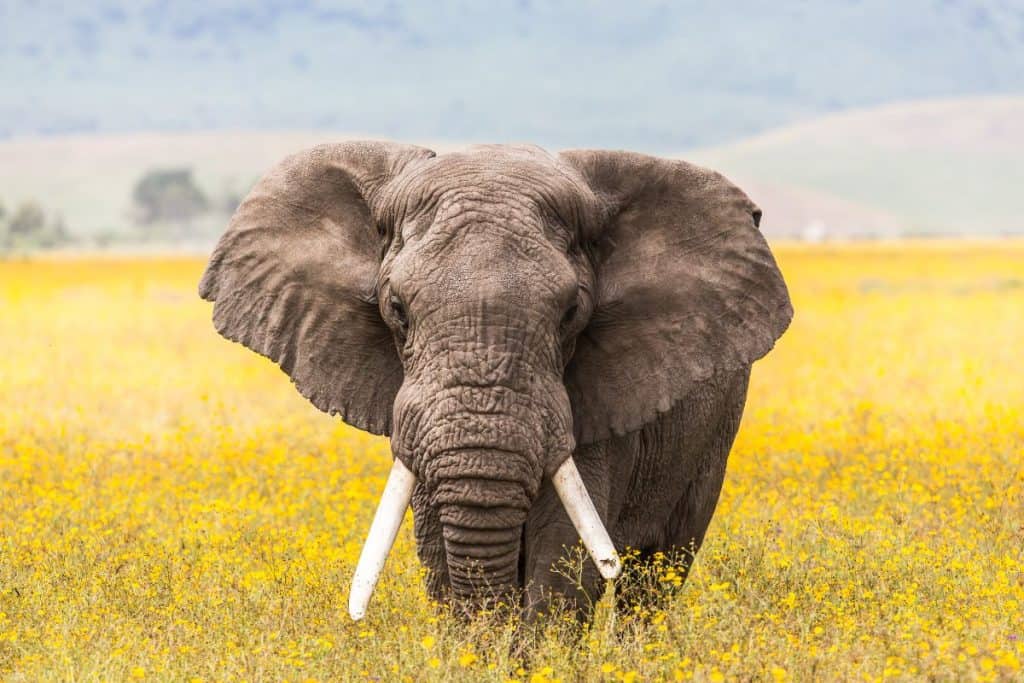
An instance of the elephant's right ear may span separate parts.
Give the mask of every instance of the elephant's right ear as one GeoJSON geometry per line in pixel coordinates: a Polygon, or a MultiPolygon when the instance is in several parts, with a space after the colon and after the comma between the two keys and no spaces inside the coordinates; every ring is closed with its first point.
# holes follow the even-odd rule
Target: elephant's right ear
{"type": "Polygon", "coordinates": [[[758,227],[761,212],[743,192],[719,174],[684,162],[625,152],[582,150],[563,152],[561,158],[573,166],[609,211],[597,237],[597,276],[596,307],[589,324],[577,338],[574,356],[566,370],[566,384],[573,406],[578,443],[584,444],[635,431],[686,397],[699,384],[714,376],[747,367],[767,353],[789,324],[793,312],[785,282],[758,227]]]}
{"type": "Polygon", "coordinates": [[[346,423],[376,434],[390,434],[393,401],[404,375],[390,331],[380,317],[374,294],[382,249],[371,207],[375,193],[411,162],[435,155],[425,148],[387,143],[357,142],[318,146],[289,157],[265,175],[238,208],[213,253],[199,286],[200,297],[214,302],[213,321],[219,333],[275,361],[289,375],[301,394],[326,413],[339,414],[346,423]]]}

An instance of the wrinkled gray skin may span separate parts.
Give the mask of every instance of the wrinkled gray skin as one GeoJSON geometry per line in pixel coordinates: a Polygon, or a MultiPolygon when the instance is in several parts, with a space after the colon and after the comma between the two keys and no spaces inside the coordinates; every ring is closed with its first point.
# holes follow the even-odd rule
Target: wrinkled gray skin
{"type": "MultiPolygon", "coordinates": [[[[542,607],[552,591],[586,605],[570,581],[550,569],[579,539],[548,478],[571,453],[616,547],[652,552],[699,548],[715,507],[747,392],[750,364],[765,354],[788,325],[792,311],[784,282],[757,227],[761,213],[742,192],[718,174],[681,162],[623,152],[577,151],[553,155],[534,147],[487,146],[439,156],[418,146],[365,142],[320,146],[289,158],[263,178],[237,212],[212,257],[200,286],[201,296],[216,303],[213,319],[219,332],[278,362],[309,400],[358,428],[391,436],[393,453],[418,477],[412,503],[419,556],[429,569],[429,593],[477,601],[523,587],[528,609],[542,607]]],[[[599,592],[599,575],[588,560],[581,589],[592,597],[599,592]]]]}

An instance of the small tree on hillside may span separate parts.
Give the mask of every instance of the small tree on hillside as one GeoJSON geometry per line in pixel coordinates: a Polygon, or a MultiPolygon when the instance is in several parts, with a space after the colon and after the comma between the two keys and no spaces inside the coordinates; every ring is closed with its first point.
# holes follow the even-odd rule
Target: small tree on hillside
{"type": "Polygon", "coordinates": [[[33,202],[25,202],[16,209],[6,222],[0,225],[0,248],[5,250],[12,249],[30,248],[38,245],[38,239],[45,230],[45,216],[40,206],[33,202]]]}
{"type": "Polygon", "coordinates": [[[21,204],[5,223],[2,218],[6,215],[0,206],[0,249],[27,249],[50,248],[62,245],[71,240],[62,217],[58,215],[48,224],[43,209],[38,203],[30,201],[21,204]]]}
{"type": "Polygon", "coordinates": [[[207,198],[194,182],[191,169],[155,169],[146,173],[135,185],[132,196],[137,213],[138,221],[143,224],[150,224],[164,221],[186,223],[206,212],[209,208],[209,202],[207,198]]]}
{"type": "Polygon", "coordinates": [[[12,216],[7,226],[7,233],[14,239],[24,239],[29,240],[44,232],[46,223],[45,215],[41,207],[36,202],[24,202],[12,216]]]}

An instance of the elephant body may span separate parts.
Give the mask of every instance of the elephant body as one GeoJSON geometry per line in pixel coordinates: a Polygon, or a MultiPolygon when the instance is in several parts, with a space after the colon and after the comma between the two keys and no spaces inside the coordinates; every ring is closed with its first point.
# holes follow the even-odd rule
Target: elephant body
{"type": "MultiPolygon", "coordinates": [[[[617,548],[635,548],[643,562],[657,552],[680,555],[688,562],[699,549],[716,506],[724,478],[728,456],[741,419],[748,387],[749,367],[708,379],[696,387],[688,397],[635,432],[578,448],[573,457],[617,548]]],[[[584,609],[600,592],[601,578],[592,562],[584,564],[580,583],[575,577],[554,571],[567,549],[577,545],[577,534],[550,486],[543,488],[526,522],[524,575],[529,608],[546,606],[545,589],[566,597],[584,609]],[[587,595],[576,595],[582,589],[587,595]]]]}
{"type": "Polygon", "coordinates": [[[614,549],[697,551],[713,513],[744,404],[751,364],[766,353],[789,324],[792,310],[784,282],[758,227],[761,212],[740,190],[717,173],[678,161],[622,152],[574,151],[553,155],[535,147],[483,146],[440,156],[419,147],[389,143],[342,143],[300,152],[267,174],[243,202],[210,259],[199,293],[214,304],[214,324],[222,334],[276,361],[313,404],[364,430],[390,435],[395,465],[367,546],[372,585],[405,507],[412,504],[417,544],[431,594],[482,604],[522,589],[528,611],[541,610],[553,593],[581,603],[618,570],[614,549]],[[551,569],[581,538],[597,564],[586,564],[579,586],[551,569]]]}

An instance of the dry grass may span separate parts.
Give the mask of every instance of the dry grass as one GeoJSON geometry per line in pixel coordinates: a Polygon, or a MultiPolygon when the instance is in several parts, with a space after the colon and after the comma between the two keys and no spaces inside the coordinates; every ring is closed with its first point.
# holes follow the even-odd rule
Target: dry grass
{"type": "MultiPolygon", "coordinates": [[[[601,606],[592,628],[580,634],[555,616],[542,624],[531,660],[511,656],[512,629],[487,622],[461,625],[426,600],[407,522],[367,620],[355,625],[344,613],[347,582],[388,467],[388,443],[345,427],[308,406],[274,366],[212,332],[208,306],[196,299],[200,261],[68,260],[0,265],[0,679],[13,681],[102,679],[217,680],[624,680],[1020,678],[1024,656],[1024,366],[1024,244],[780,248],[798,314],[793,327],[770,357],[756,366],[748,408],[715,521],[690,580],[660,609],[624,616],[601,606]]],[[[664,563],[648,570],[665,587],[677,581],[664,563]]]]}

